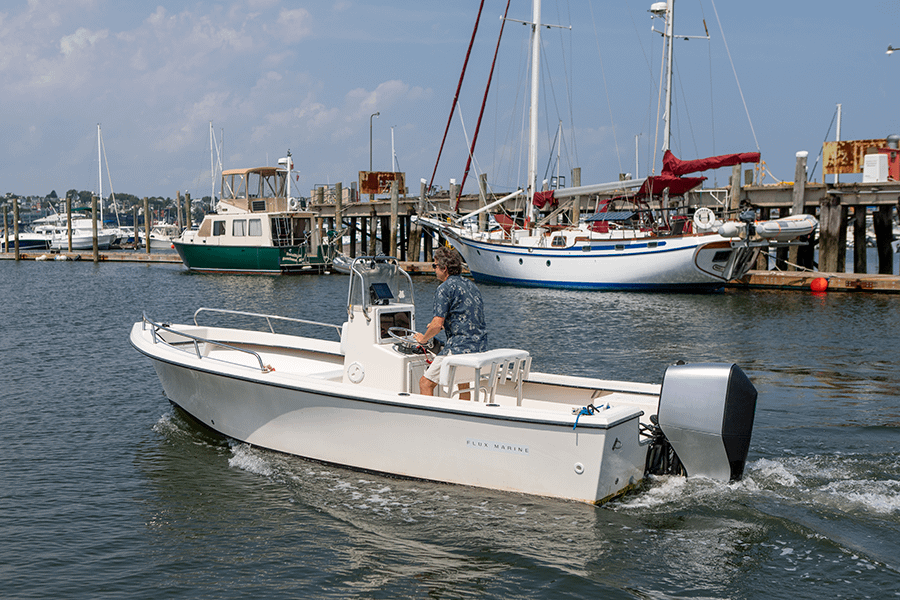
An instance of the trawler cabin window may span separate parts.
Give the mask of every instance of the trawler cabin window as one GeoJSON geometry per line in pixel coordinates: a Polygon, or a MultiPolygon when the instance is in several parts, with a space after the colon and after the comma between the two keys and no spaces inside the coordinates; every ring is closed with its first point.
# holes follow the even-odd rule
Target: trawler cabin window
{"type": "Polygon", "coordinates": [[[241,237],[246,236],[246,227],[247,223],[246,220],[241,219],[237,219],[233,221],[233,228],[232,235],[236,237],[241,237]]]}
{"type": "Polygon", "coordinates": [[[215,221],[213,224],[213,236],[220,236],[225,235],[226,232],[225,221],[215,221]]]}
{"type": "Polygon", "coordinates": [[[249,219],[249,230],[248,232],[250,236],[261,236],[262,232],[261,219],[249,219]]]}

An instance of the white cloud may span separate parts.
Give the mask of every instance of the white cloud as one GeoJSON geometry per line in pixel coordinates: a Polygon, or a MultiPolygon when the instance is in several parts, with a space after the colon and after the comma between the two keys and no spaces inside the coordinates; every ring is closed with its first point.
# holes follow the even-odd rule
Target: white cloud
{"type": "Polygon", "coordinates": [[[108,30],[92,31],[86,28],[82,27],[77,29],[75,33],[61,38],[60,43],[60,50],[63,55],[68,57],[76,52],[93,46],[100,40],[105,39],[108,35],[108,30]]]}
{"type": "Polygon", "coordinates": [[[310,13],[306,9],[300,8],[283,10],[278,15],[276,26],[273,33],[282,41],[285,43],[291,44],[299,42],[311,35],[312,31],[312,19],[310,13]]]}

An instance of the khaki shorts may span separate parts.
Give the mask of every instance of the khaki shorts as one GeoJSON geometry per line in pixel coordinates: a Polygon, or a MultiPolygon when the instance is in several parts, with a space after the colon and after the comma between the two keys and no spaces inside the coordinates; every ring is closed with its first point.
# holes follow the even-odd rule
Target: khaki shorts
{"type": "MultiPolygon", "coordinates": [[[[445,356],[443,355],[437,355],[433,360],[424,373],[425,378],[437,384],[440,380],[440,368],[445,356]]],[[[448,353],[448,355],[452,353],[448,353]]]]}

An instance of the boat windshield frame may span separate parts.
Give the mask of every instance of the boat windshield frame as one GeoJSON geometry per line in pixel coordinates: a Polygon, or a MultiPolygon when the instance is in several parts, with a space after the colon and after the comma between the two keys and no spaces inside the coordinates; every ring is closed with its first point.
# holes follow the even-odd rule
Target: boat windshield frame
{"type": "Polygon", "coordinates": [[[412,280],[408,273],[401,268],[396,258],[385,256],[357,257],[351,264],[347,306],[348,314],[352,319],[354,307],[359,308],[368,319],[368,309],[374,305],[405,304],[414,305],[414,296],[412,280]]]}

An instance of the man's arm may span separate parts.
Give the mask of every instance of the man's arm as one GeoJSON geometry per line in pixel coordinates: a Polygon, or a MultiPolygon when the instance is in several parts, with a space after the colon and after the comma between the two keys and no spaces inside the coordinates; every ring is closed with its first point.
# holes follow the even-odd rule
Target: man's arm
{"type": "Polygon", "coordinates": [[[427,327],[425,333],[416,333],[416,338],[418,342],[422,344],[426,343],[439,333],[443,328],[444,318],[435,316],[427,327]]]}

